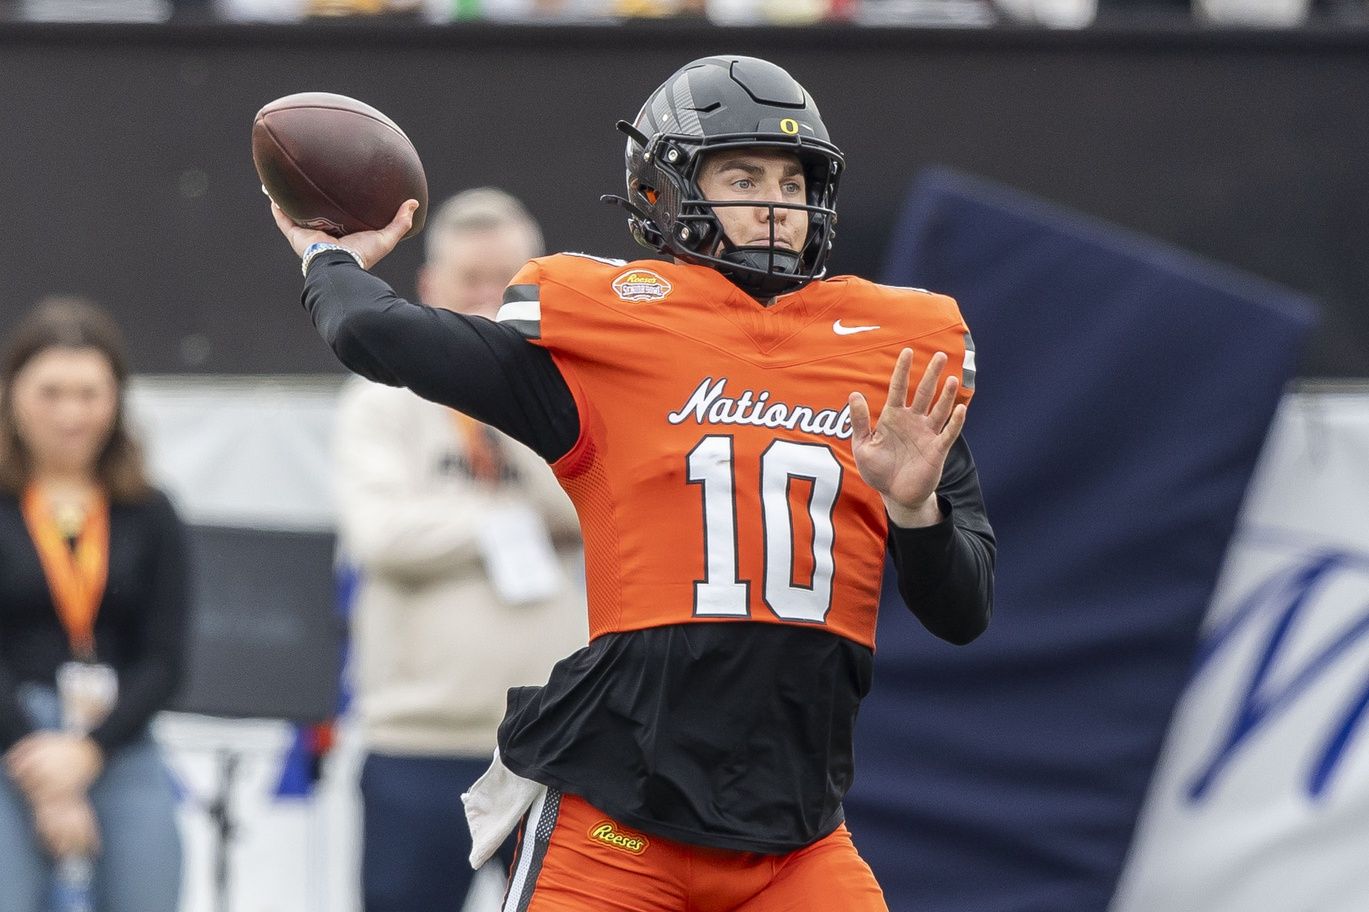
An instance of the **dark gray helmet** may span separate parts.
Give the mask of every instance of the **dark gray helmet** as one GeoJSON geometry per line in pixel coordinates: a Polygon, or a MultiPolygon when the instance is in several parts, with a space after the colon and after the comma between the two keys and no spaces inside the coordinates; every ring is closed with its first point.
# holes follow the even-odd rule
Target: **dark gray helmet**
{"type": "Polygon", "coordinates": [[[824,275],[836,224],[835,200],[845,158],[831,141],[815,104],[804,88],[783,69],[760,58],[716,55],[684,65],[651,95],[632,124],[618,123],[626,135],[627,197],[604,197],[627,208],[631,233],[643,246],[716,269],[749,293],[761,299],[794,290],[824,275]],[[722,148],[757,148],[781,149],[796,154],[805,173],[807,205],[755,202],[718,202],[704,199],[696,181],[703,157],[722,148]],[[766,246],[738,246],[725,236],[715,208],[740,205],[771,208],[771,243],[766,246]],[[805,210],[808,216],[808,232],[802,249],[796,253],[774,246],[774,209],[805,210]]]}

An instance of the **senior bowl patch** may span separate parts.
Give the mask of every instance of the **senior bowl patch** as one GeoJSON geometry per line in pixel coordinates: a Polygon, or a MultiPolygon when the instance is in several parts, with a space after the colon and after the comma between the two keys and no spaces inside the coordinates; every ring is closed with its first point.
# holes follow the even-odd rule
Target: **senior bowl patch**
{"type": "Polygon", "coordinates": [[[619,850],[635,855],[642,855],[649,845],[649,840],[643,835],[622,830],[613,821],[606,820],[596,823],[588,832],[590,839],[607,845],[619,850]]]}
{"type": "Polygon", "coordinates": [[[663,300],[672,290],[672,284],[653,271],[640,269],[634,269],[621,274],[613,280],[612,285],[615,292],[622,300],[632,302],[663,300]]]}

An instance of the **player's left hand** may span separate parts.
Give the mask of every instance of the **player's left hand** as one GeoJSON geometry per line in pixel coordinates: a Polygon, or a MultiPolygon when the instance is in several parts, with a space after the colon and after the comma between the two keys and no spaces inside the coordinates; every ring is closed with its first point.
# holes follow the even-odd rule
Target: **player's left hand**
{"type": "Polygon", "coordinates": [[[882,496],[891,519],[900,527],[928,526],[942,519],[935,495],[949,450],[963,428],[967,406],[954,404],[959,382],[954,374],[946,378],[940,396],[935,395],[948,359],[941,351],[932,356],[909,403],[908,392],[913,353],[905,348],[899,355],[890,380],[887,400],[876,424],[872,426],[869,406],[861,393],[853,392],[849,399],[853,432],[852,451],[861,477],[882,496]]]}

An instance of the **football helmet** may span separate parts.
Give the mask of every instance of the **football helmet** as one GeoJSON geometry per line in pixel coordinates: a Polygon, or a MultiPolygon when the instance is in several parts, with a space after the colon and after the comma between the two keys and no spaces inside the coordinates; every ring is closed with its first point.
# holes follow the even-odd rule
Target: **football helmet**
{"type": "Polygon", "coordinates": [[[689,262],[713,267],[753,296],[763,299],[797,289],[824,276],[837,221],[835,203],[845,158],[831,140],[812,97],[783,68],[762,59],[739,56],[714,56],[693,61],[680,69],[651,94],[632,124],[620,121],[617,127],[629,136],[626,146],[627,197],[604,196],[628,210],[630,231],[641,245],[689,262]],[[696,181],[703,158],[720,149],[772,148],[795,153],[803,168],[807,190],[807,204],[751,201],[714,201],[705,199],[696,181]],[[715,210],[723,206],[770,207],[770,244],[739,246],[726,236],[715,210]],[[807,236],[799,252],[774,246],[775,209],[805,210],[808,217],[807,236]]]}

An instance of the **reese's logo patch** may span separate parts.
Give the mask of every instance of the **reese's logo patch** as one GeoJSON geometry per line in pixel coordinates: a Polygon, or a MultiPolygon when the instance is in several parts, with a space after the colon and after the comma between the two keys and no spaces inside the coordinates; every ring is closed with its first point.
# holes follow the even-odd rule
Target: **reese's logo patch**
{"type": "Polygon", "coordinates": [[[656,301],[664,299],[672,290],[672,285],[661,276],[650,270],[634,269],[620,275],[612,281],[612,286],[615,292],[622,300],[631,302],[656,301]]]}
{"type": "Polygon", "coordinates": [[[649,845],[649,840],[643,835],[620,830],[612,821],[604,820],[594,825],[588,832],[590,839],[605,844],[622,851],[635,855],[642,855],[649,845]]]}

